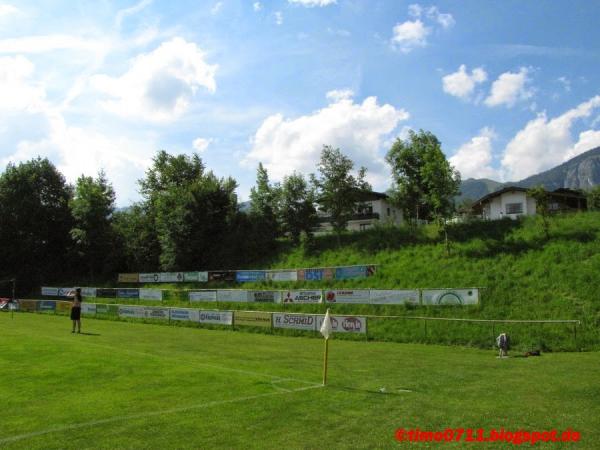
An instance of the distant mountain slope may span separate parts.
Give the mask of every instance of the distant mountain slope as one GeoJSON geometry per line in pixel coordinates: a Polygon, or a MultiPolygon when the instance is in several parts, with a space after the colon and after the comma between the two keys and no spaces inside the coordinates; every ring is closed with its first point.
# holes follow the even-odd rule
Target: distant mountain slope
{"type": "Polygon", "coordinates": [[[541,185],[548,190],[554,190],[559,188],[582,189],[589,189],[600,184],[600,146],[573,158],[566,162],[551,169],[529,177],[517,182],[502,183],[487,179],[466,179],[461,184],[461,195],[457,197],[459,201],[466,198],[474,200],[507,186],[515,186],[530,187],[541,185]]]}

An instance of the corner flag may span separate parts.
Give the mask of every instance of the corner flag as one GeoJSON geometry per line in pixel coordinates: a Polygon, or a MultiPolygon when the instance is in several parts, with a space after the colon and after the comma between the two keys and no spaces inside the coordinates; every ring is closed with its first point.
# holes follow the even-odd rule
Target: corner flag
{"type": "Polygon", "coordinates": [[[329,337],[333,330],[332,328],[330,314],[329,309],[327,309],[322,325],[320,329],[320,333],[324,336],[325,340],[324,360],[323,375],[323,386],[325,386],[327,382],[327,376],[328,354],[328,345],[329,337]]]}

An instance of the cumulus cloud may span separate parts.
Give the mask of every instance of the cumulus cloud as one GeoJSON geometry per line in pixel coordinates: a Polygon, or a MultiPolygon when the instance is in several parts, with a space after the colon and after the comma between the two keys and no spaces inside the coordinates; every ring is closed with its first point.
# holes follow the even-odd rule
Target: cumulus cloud
{"type": "Polygon", "coordinates": [[[6,17],[17,14],[21,11],[20,10],[14,6],[10,4],[0,4],[0,18],[6,17]]]}
{"type": "Polygon", "coordinates": [[[75,50],[89,52],[97,52],[104,51],[108,45],[106,41],[95,39],[88,39],[77,36],[62,34],[55,34],[51,35],[46,35],[26,36],[18,38],[12,38],[0,40],[0,53],[20,54],[39,53],[45,53],[50,51],[63,50],[75,50]]]}
{"type": "Polygon", "coordinates": [[[393,31],[392,44],[402,52],[407,53],[418,47],[424,47],[427,43],[427,37],[431,32],[430,28],[426,27],[422,21],[418,19],[404,22],[395,25],[393,31]]]}
{"type": "Polygon", "coordinates": [[[506,72],[502,74],[494,81],[489,95],[484,102],[487,106],[492,107],[503,105],[509,108],[513,106],[519,101],[525,100],[533,96],[533,90],[528,86],[530,81],[528,68],[523,67],[517,72],[506,72]]]}
{"type": "Polygon", "coordinates": [[[436,22],[440,25],[445,29],[452,27],[456,23],[452,15],[448,13],[441,13],[436,6],[432,6],[426,9],[426,16],[430,19],[436,22]]]}
{"type": "Polygon", "coordinates": [[[193,144],[192,142],[193,147],[197,152],[202,153],[206,150],[212,141],[212,139],[203,138],[199,137],[199,138],[194,139],[193,144]]]}
{"type": "Polygon", "coordinates": [[[273,180],[280,180],[295,170],[305,173],[314,172],[324,144],[339,148],[354,161],[357,167],[364,166],[369,169],[369,180],[376,188],[386,188],[389,171],[379,153],[383,144],[401,121],[405,120],[410,116],[406,111],[387,104],[379,105],[375,97],[368,97],[362,103],[356,102],[348,96],[335,94],[328,97],[332,103],[308,115],[288,119],[279,113],[266,118],[256,132],[252,140],[252,147],[242,164],[253,168],[257,162],[263,162],[273,180]]]}
{"type": "Polygon", "coordinates": [[[42,85],[33,81],[32,77],[34,70],[34,64],[24,56],[21,55],[13,57],[0,57],[0,99],[0,111],[5,110],[21,110],[38,111],[42,109],[45,98],[45,90],[42,85]]]}
{"type": "Polygon", "coordinates": [[[350,89],[343,89],[339,90],[333,90],[326,93],[326,98],[331,101],[335,103],[340,102],[340,101],[350,99],[354,97],[354,92],[350,89]]]}
{"type": "Polygon", "coordinates": [[[298,4],[307,7],[322,7],[334,4],[338,3],[337,2],[337,0],[289,0],[287,1],[291,4],[298,4]]]}
{"type": "Polygon", "coordinates": [[[447,75],[442,78],[444,92],[456,97],[466,100],[470,98],[474,91],[476,85],[482,83],[487,80],[487,74],[483,68],[479,67],[472,70],[470,74],[464,64],[459,67],[458,71],[447,75]]]}
{"type": "Polygon", "coordinates": [[[598,143],[599,132],[591,130],[586,131],[580,134],[578,143],[572,144],[571,129],[576,120],[590,116],[594,110],[600,107],[600,96],[596,96],[555,118],[549,120],[545,113],[540,114],[523,128],[515,136],[507,145],[503,155],[502,164],[506,179],[519,180],[531,175],[550,168],[593,147],[598,143]]]}
{"type": "Polygon", "coordinates": [[[481,130],[479,134],[460,147],[453,156],[449,158],[449,162],[460,172],[463,179],[472,178],[490,178],[497,179],[500,172],[492,167],[493,153],[492,141],[497,138],[493,129],[486,127],[481,130]]]}
{"type": "Polygon", "coordinates": [[[190,102],[200,87],[214,93],[216,88],[215,75],[218,66],[208,64],[205,60],[205,56],[195,43],[188,42],[181,38],[174,38],[149,53],[140,55],[133,59],[128,71],[120,77],[113,77],[106,75],[97,75],[91,78],[91,86],[111,98],[102,103],[107,110],[122,116],[128,116],[153,121],[172,121],[187,110],[190,102]]]}

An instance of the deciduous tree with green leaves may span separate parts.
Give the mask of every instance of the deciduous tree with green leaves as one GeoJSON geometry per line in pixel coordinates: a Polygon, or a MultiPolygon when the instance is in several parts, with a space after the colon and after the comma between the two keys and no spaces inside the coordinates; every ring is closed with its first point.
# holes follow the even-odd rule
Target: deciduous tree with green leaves
{"type": "Polygon", "coordinates": [[[279,192],[279,186],[270,184],[267,170],[260,162],[257,171],[257,179],[256,186],[251,189],[250,198],[250,215],[252,220],[259,229],[261,235],[265,241],[264,244],[268,245],[279,235],[277,216],[277,208],[279,192]]]}
{"type": "Polygon", "coordinates": [[[315,205],[315,195],[309,184],[301,174],[294,172],[293,174],[285,177],[281,188],[280,201],[280,217],[284,232],[290,236],[294,244],[298,244],[303,232],[310,239],[312,236],[312,230],[318,223],[315,205]]]}
{"type": "Polygon", "coordinates": [[[546,240],[549,240],[550,236],[549,231],[550,226],[549,217],[550,213],[549,204],[550,200],[548,192],[541,185],[530,189],[526,193],[536,201],[536,215],[541,218],[542,227],[546,240]]]}
{"type": "Polygon", "coordinates": [[[354,168],[354,162],[338,149],[327,145],[323,147],[318,167],[319,176],[311,175],[312,182],[317,192],[317,202],[321,210],[329,216],[331,224],[339,242],[341,233],[346,229],[348,222],[357,209],[357,203],[359,203],[363,193],[372,189],[369,183],[365,180],[366,168],[361,167],[355,177],[351,172],[354,168]]]}
{"type": "Polygon", "coordinates": [[[593,210],[597,211],[600,210],[600,186],[596,186],[589,191],[588,191],[586,196],[587,198],[587,207],[589,210],[593,210]]]}

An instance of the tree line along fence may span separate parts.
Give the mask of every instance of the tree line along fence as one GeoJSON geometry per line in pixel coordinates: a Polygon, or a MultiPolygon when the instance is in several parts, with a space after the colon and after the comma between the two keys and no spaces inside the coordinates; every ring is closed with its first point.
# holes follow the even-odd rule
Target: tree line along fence
{"type": "MultiPolygon", "coordinates": [[[[438,344],[463,345],[485,348],[494,347],[496,335],[503,331],[508,333],[515,348],[522,351],[533,350],[555,351],[562,350],[580,350],[578,339],[578,327],[582,324],[577,320],[523,320],[501,319],[472,319],[398,315],[344,314],[333,312],[332,323],[334,332],[339,338],[349,339],[438,344]]],[[[92,318],[177,324],[189,326],[241,329],[287,335],[317,335],[323,320],[324,314],[277,311],[229,310],[150,306],[84,302],[82,306],[83,317],[92,318]]],[[[67,315],[72,302],[58,300],[18,300],[16,311],[67,315]]]]}

